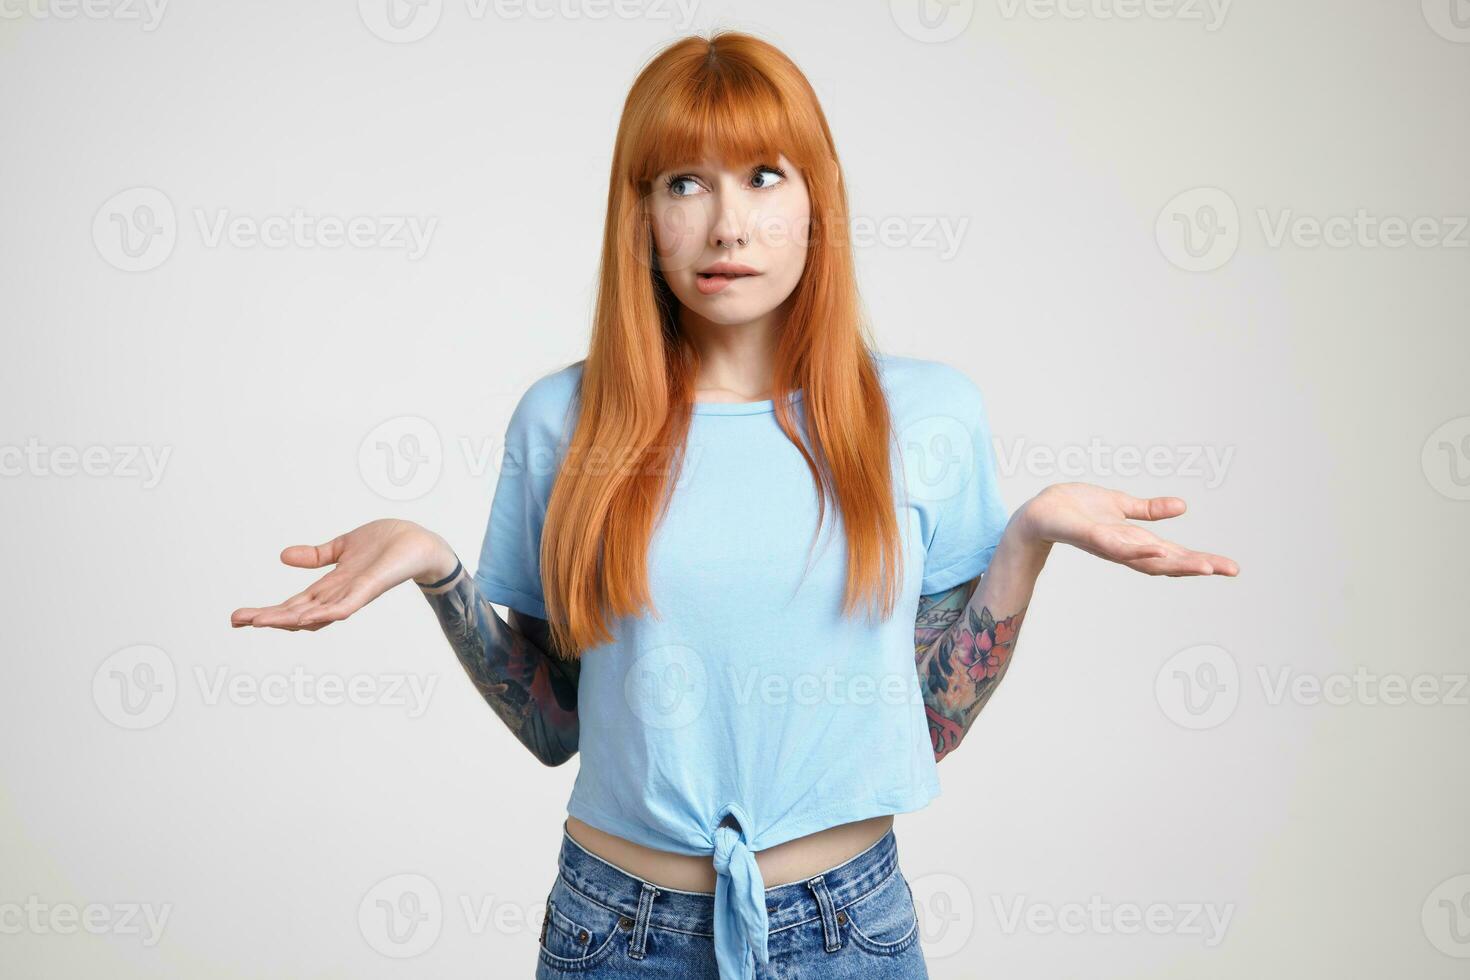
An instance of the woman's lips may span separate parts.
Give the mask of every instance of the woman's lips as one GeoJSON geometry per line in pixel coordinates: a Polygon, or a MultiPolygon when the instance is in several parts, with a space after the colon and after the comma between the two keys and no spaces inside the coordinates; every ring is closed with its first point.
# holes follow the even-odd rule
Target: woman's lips
{"type": "Polygon", "coordinates": [[[721,274],[707,275],[700,273],[696,275],[696,286],[703,295],[711,295],[721,292],[733,283],[743,279],[752,277],[752,274],[721,274]]]}

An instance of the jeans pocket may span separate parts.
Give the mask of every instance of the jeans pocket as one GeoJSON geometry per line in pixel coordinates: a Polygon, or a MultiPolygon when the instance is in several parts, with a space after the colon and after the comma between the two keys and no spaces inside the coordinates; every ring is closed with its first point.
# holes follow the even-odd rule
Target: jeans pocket
{"type": "Polygon", "coordinates": [[[592,900],[573,888],[559,874],[548,897],[539,946],[541,959],[550,966],[564,970],[588,970],[602,961],[614,949],[623,918],[620,914],[592,900]]]}
{"type": "Polygon", "coordinates": [[[879,955],[895,955],[909,949],[919,938],[917,910],[909,884],[900,870],[896,869],[886,879],[870,892],[840,910],[845,913],[852,942],[865,951],[879,955]]]}

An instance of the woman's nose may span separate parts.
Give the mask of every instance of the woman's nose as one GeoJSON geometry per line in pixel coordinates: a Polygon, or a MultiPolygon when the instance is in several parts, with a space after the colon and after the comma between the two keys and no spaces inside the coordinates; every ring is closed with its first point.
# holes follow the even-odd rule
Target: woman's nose
{"type": "Polygon", "coordinates": [[[727,205],[720,209],[717,219],[713,222],[711,230],[711,242],[720,247],[731,247],[748,242],[750,237],[748,231],[753,212],[727,205]]]}

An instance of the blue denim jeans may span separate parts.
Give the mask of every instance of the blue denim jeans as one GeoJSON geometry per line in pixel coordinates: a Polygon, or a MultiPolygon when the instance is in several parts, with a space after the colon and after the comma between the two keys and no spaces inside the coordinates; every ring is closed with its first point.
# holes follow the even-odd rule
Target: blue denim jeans
{"type": "MultiPolygon", "coordinates": [[[[590,980],[637,978],[680,980],[718,980],[713,934],[714,894],[663,888],[631,874],[584,849],[566,833],[564,823],[558,874],[549,895],[538,950],[537,980],[574,977],[590,980]]],[[[927,980],[914,899],[899,865],[893,829],[861,853],[806,880],[766,888],[769,964],[755,964],[757,980],[784,978],[864,978],[868,980],[927,980]]]]}

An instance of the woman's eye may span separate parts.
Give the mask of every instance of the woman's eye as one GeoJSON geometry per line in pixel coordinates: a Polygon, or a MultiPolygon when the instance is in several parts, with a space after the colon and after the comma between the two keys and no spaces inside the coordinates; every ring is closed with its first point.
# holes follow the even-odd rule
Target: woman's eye
{"type": "MultiPolygon", "coordinates": [[[[763,165],[756,168],[751,178],[756,189],[766,189],[786,180],[786,173],[777,166],[763,165]]],[[[690,196],[699,192],[698,182],[694,177],[686,175],[675,175],[665,179],[664,183],[670,194],[676,197],[690,196]]]]}
{"type": "Polygon", "coordinates": [[[754,179],[759,180],[762,174],[772,174],[776,179],[766,183],[756,185],[762,188],[773,186],[785,179],[785,173],[778,168],[767,166],[758,167],[754,179]]]}

